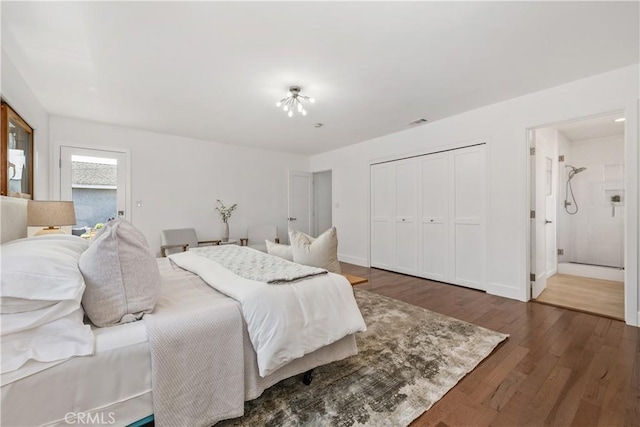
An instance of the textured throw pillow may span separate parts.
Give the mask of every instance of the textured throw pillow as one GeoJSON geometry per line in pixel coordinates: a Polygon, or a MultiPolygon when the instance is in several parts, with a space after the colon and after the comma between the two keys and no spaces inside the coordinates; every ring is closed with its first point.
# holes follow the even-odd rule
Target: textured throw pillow
{"type": "Polygon", "coordinates": [[[157,263],[142,233],[130,223],[123,220],[117,219],[110,222],[80,258],[79,265],[85,280],[86,288],[82,300],[82,304],[89,319],[97,326],[102,327],[139,320],[144,314],[152,311],[160,292],[160,276],[157,263]]]}
{"type": "Polygon", "coordinates": [[[323,268],[331,272],[340,274],[341,270],[337,255],[337,250],[338,244],[336,227],[333,227],[326,231],[316,238],[309,236],[304,233],[294,230],[290,230],[289,234],[294,262],[305,265],[323,268]]]}
{"type": "Polygon", "coordinates": [[[270,240],[265,240],[267,252],[268,254],[276,256],[285,259],[289,261],[293,261],[293,255],[291,246],[277,243],[269,241],[270,240]]]}

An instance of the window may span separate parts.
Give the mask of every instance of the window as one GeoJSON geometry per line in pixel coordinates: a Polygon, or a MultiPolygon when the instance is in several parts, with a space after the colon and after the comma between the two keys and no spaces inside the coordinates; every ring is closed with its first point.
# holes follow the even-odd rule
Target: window
{"type": "Polygon", "coordinates": [[[2,126],[1,145],[1,171],[0,194],[6,196],[33,199],[34,150],[33,145],[33,130],[7,103],[1,103],[1,122],[2,126]]]}

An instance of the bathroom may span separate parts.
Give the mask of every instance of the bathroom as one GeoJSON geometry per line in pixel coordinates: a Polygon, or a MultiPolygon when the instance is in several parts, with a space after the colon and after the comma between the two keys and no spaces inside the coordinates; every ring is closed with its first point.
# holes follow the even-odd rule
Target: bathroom
{"type": "Polygon", "coordinates": [[[539,261],[536,277],[541,271],[545,278],[536,279],[532,288],[535,301],[598,314],[624,320],[625,205],[624,164],[624,115],[613,114],[563,123],[535,130],[535,183],[536,213],[540,212],[544,217],[535,222],[537,230],[535,237],[539,261]],[[544,252],[544,260],[540,263],[540,252],[544,252]]]}

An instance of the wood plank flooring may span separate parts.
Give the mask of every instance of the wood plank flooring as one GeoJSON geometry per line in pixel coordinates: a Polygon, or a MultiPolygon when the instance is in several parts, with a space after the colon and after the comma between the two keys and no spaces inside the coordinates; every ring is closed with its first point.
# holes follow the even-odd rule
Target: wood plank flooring
{"type": "Polygon", "coordinates": [[[575,309],[589,313],[607,316],[620,320],[624,320],[624,282],[602,280],[562,274],[556,274],[548,279],[546,288],[538,297],[536,301],[553,305],[575,309]]]}
{"type": "Polygon", "coordinates": [[[464,288],[384,271],[343,264],[343,272],[357,275],[370,280],[357,287],[403,301],[510,335],[509,339],[501,345],[429,410],[413,422],[412,426],[568,426],[640,426],[640,328],[630,327],[619,321],[542,304],[515,301],[464,288]]]}

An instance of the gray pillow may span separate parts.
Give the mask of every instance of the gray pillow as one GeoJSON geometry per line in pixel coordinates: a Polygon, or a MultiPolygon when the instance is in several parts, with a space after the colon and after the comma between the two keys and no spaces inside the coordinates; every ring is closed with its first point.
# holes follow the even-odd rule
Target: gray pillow
{"type": "Polygon", "coordinates": [[[157,263],[142,233],[130,223],[124,220],[117,219],[110,222],[92,242],[88,249],[79,258],[79,266],[84,278],[86,286],[82,301],[85,312],[91,321],[97,326],[102,327],[139,320],[144,314],[152,311],[160,292],[160,276],[157,263]]]}

